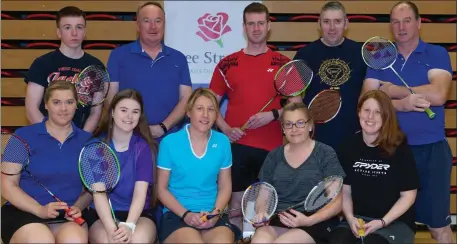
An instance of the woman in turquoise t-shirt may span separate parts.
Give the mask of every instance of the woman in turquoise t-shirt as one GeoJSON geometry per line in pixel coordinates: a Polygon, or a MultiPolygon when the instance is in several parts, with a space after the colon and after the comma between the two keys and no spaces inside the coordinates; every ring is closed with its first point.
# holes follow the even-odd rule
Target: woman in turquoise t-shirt
{"type": "Polygon", "coordinates": [[[211,129],[218,115],[218,105],[215,95],[208,89],[200,89],[194,91],[190,97],[187,106],[187,114],[190,119],[190,123],[180,130],[165,137],[160,144],[158,160],[158,197],[165,207],[158,231],[159,239],[161,243],[203,242],[207,243],[220,242],[233,243],[234,239],[232,228],[226,217],[215,217],[205,222],[200,219],[204,214],[213,213],[218,213],[228,204],[231,194],[231,168],[232,162],[230,142],[225,135],[211,129]]]}

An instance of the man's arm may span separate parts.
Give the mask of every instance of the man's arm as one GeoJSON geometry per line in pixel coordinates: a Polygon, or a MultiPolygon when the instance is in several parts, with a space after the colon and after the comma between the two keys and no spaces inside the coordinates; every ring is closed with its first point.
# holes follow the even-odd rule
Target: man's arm
{"type": "Polygon", "coordinates": [[[98,105],[91,108],[89,118],[88,116],[87,120],[84,125],[84,130],[90,133],[92,133],[97,129],[99,122],[101,118],[103,105],[101,104],[98,105]]]}
{"type": "Polygon", "coordinates": [[[39,123],[43,121],[44,117],[44,116],[39,109],[41,103],[43,99],[43,96],[45,89],[44,87],[36,83],[32,82],[28,82],[27,86],[25,102],[26,114],[27,118],[31,124],[39,123]]]}
{"type": "MultiPolygon", "coordinates": [[[[447,99],[451,85],[452,75],[448,71],[440,69],[433,69],[428,72],[428,79],[431,83],[429,84],[413,87],[411,87],[412,91],[417,94],[421,94],[424,96],[425,100],[429,101],[432,106],[440,106],[444,104],[447,100],[447,99]]],[[[380,89],[387,93],[391,98],[397,99],[401,99],[406,97],[410,95],[410,91],[404,86],[400,86],[394,85],[389,82],[381,82],[381,87],[380,89]]]]}
{"type": "Polygon", "coordinates": [[[162,122],[167,128],[168,129],[170,129],[180,122],[182,120],[186,113],[186,106],[189,98],[192,92],[192,87],[190,86],[184,85],[180,85],[179,90],[179,101],[178,103],[173,110],[166,119],[162,122]]]}
{"type": "MultiPolygon", "coordinates": [[[[412,94],[407,90],[408,95],[400,99],[394,98],[387,93],[391,98],[392,104],[396,111],[408,112],[411,111],[423,112],[425,108],[430,107],[430,103],[426,100],[422,94],[412,94]]],[[[367,92],[371,90],[377,90],[382,82],[379,80],[372,78],[367,78],[364,82],[362,89],[361,95],[359,99],[367,92]]],[[[390,85],[393,86],[395,85],[390,85]]]]}
{"type": "Polygon", "coordinates": [[[107,110],[108,111],[110,103],[115,95],[118,93],[119,89],[119,82],[115,81],[117,82],[110,82],[109,89],[106,97],[104,101],[104,106],[106,111],[107,110]]]}
{"type": "Polygon", "coordinates": [[[364,81],[362,88],[360,97],[359,98],[361,97],[367,92],[371,90],[375,90],[379,89],[380,84],[380,80],[372,78],[366,78],[364,81]]]}
{"type": "Polygon", "coordinates": [[[428,77],[430,84],[420,86],[416,87],[412,87],[412,90],[416,93],[425,95],[425,100],[430,102],[432,106],[439,106],[443,105],[447,101],[450,89],[451,88],[452,76],[448,71],[440,69],[432,69],[428,71],[428,77]]]}
{"type": "MultiPolygon", "coordinates": [[[[379,89],[381,81],[377,79],[371,78],[367,78],[364,82],[362,88],[361,94],[359,98],[359,99],[367,92],[371,90],[375,90],[379,89]]],[[[404,107],[401,101],[396,99],[392,99],[392,104],[396,110],[397,111],[404,111],[404,107]]]]}
{"type": "MultiPolygon", "coordinates": [[[[219,129],[223,132],[226,131],[231,128],[226,122],[221,113],[218,113],[217,119],[216,120],[216,124],[219,129]]],[[[218,95],[216,95],[216,99],[217,99],[219,106],[222,99],[222,96],[218,95]]]]}

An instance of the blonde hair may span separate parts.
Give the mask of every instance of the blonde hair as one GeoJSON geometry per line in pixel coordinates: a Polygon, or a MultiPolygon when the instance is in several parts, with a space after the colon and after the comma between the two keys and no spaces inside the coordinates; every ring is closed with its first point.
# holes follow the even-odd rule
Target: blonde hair
{"type": "Polygon", "coordinates": [[[190,96],[186,106],[186,111],[191,111],[197,99],[198,98],[202,96],[206,97],[209,99],[210,99],[214,106],[217,113],[219,113],[219,104],[216,97],[215,93],[211,90],[207,88],[199,88],[195,90],[194,90],[190,96]]]}
{"type": "Polygon", "coordinates": [[[58,80],[56,81],[52,81],[46,89],[45,91],[44,98],[44,102],[47,103],[52,95],[54,91],[59,90],[69,90],[71,91],[73,95],[75,100],[77,101],[77,93],[75,85],[69,81],[62,80],[58,80]]]}

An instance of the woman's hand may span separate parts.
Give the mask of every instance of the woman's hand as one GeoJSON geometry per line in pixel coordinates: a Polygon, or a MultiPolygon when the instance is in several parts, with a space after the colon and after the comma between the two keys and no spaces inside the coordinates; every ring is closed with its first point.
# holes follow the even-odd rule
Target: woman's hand
{"type": "Polygon", "coordinates": [[[70,211],[65,214],[65,218],[70,221],[74,221],[74,219],[80,218],[82,216],[82,212],[80,208],[76,206],[72,206],[70,209],[70,211]]]}
{"type": "Polygon", "coordinates": [[[199,218],[201,218],[201,214],[200,213],[196,213],[190,212],[185,216],[184,221],[185,223],[191,226],[197,227],[198,226],[202,224],[204,222],[199,218]]]}
{"type": "Polygon", "coordinates": [[[39,217],[42,219],[53,219],[59,216],[59,214],[58,210],[64,210],[68,209],[68,205],[66,203],[62,202],[51,202],[43,206],[41,206],[39,211],[37,215],[39,217]]]}
{"type": "Polygon", "coordinates": [[[348,225],[350,226],[351,230],[356,237],[359,238],[360,238],[359,233],[358,233],[361,228],[363,228],[363,226],[361,226],[357,218],[353,216],[349,218],[347,218],[348,225]]]}
{"type": "Polygon", "coordinates": [[[265,212],[261,212],[263,213],[257,213],[254,217],[254,223],[256,223],[252,225],[256,228],[258,228],[267,225],[268,221],[267,217],[268,217],[265,212]]]}
{"type": "Polygon", "coordinates": [[[285,225],[289,227],[294,228],[302,226],[311,226],[314,224],[311,218],[299,212],[292,209],[291,209],[287,211],[291,212],[289,213],[286,211],[278,214],[281,222],[285,225]]]}
{"type": "Polygon", "coordinates": [[[121,223],[119,223],[118,227],[119,227],[114,233],[112,238],[115,243],[130,243],[131,238],[132,234],[132,230],[128,226],[121,223]]]}
{"type": "Polygon", "coordinates": [[[366,236],[374,232],[379,229],[383,228],[383,224],[381,220],[377,219],[375,220],[373,220],[365,224],[363,228],[365,229],[365,234],[366,236]]]}
{"type": "Polygon", "coordinates": [[[196,227],[200,229],[206,229],[210,228],[214,226],[218,220],[220,216],[217,214],[221,213],[217,210],[214,210],[210,213],[206,212],[202,212],[200,216],[201,217],[207,215],[212,215],[216,214],[218,215],[214,217],[209,220],[205,221],[203,221],[201,222],[203,223],[196,227]]]}

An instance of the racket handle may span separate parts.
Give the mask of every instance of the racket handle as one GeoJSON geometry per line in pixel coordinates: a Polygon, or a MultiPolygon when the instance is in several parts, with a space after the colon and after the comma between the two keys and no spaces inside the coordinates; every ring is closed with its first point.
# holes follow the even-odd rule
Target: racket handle
{"type": "MultiPolygon", "coordinates": [[[[73,218],[76,223],[80,225],[81,225],[86,221],[81,217],[77,217],[79,218],[73,218]]],[[[71,210],[72,209],[67,209],[66,211],[67,215],[71,210]]]]}
{"type": "Polygon", "coordinates": [[[365,232],[363,226],[365,223],[363,219],[359,218],[358,217],[358,222],[361,227],[362,228],[358,229],[358,234],[360,237],[364,237],[365,236],[365,232]]]}
{"type": "Polygon", "coordinates": [[[436,114],[429,108],[426,108],[425,111],[428,117],[431,119],[435,118],[436,114]]]}
{"type": "Polygon", "coordinates": [[[201,221],[205,222],[219,215],[217,214],[215,215],[205,215],[200,218],[201,221]]]}
{"type": "Polygon", "coordinates": [[[85,220],[81,217],[77,218],[73,220],[78,224],[81,225],[85,223],[85,220]]]}
{"type": "Polygon", "coordinates": [[[248,124],[247,121],[240,129],[244,132],[248,124]]]}

